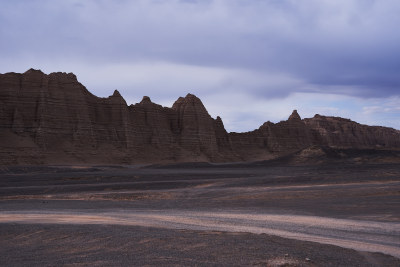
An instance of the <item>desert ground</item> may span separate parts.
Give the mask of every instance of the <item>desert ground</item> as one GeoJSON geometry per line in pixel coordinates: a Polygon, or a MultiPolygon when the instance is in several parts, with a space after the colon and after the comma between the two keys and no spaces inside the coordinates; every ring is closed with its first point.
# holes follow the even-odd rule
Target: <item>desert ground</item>
{"type": "Polygon", "coordinates": [[[400,164],[381,163],[377,164],[368,163],[360,164],[352,163],[292,166],[262,163],[222,164],[194,163],[169,165],[133,166],[16,166],[0,167],[0,266],[144,266],[248,266],[400,266],[400,164]]]}

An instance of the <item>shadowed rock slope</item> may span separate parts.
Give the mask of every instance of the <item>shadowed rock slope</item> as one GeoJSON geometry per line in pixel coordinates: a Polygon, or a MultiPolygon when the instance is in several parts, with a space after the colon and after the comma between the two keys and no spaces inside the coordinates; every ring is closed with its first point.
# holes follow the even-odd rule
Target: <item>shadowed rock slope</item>
{"type": "Polygon", "coordinates": [[[204,161],[215,162],[250,161],[270,159],[293,153],[312,146],[323,146],[359,149],[400,149],[400,131],[391,128],[366,126],[346,119],[316,115],[312,118],[302,120],[295,110],[287,121],[276,123],[266,122],[259,129],[244,133],[227,133],[220,117],[213,119],[209,114],[199,98],[191,94],[179,98],[171,108],[163,107],[152,102],[146,95],[140,103],[128,106],[117,90],[107,98],[99,98],[90,93],[77,79],[73,73],[52,73],[47,75],[39,70],[31,69],[22,74],[14,73],[0,74],[0,164],[21,164],[124,163],[128,164],[139,163],[204,161]]]}

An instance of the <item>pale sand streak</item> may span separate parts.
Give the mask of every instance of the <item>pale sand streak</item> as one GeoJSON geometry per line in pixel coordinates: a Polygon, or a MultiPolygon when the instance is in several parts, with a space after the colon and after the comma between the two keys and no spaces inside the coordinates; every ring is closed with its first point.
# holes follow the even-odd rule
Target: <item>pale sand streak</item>
{"type": "Polygon", "coordinates": [[[289,238],[335,245],[348,248],[365,251],[386,253],[400,258],[400,223],[377,222],[339,219],[311,216],[262,214],[249,214],[233,212],[217,212],[179,211],[137,211],[127,210],[118,212],[91,213],[77,212],[55,212],[51,211],[45,212],[38,211],[22,212],[4,212],[0,214],[0,222],[35,223],[82,224],[108,224],[129,225],[195,230],[210,230],[234,232],[246,232],[259,234],[264,233],[289,238]]]}

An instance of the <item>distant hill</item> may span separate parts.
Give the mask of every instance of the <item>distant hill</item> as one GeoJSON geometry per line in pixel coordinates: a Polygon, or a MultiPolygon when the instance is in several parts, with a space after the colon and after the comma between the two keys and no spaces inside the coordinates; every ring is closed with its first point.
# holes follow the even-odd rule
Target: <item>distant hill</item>
{"type": "Polygon", "coordinates": [[[373,151],[400,151],[400,131],[391,128],[362,125],[347,119],[316,115],[312,118],[301,119],[297,111],[293,111],[288,120],[277,123],[266,122],[260,128],[250,132],[240,133],[227,133],[220,117],[215,119],[210,116],[200,99],[191,94],[181,97],[169,108],[151,102],[150,98],[145,96],[140,103],[129,106],[117,90],[107,98],[99,98],[90,93],[77,79],[73,73],[52,73],[48,75],[38,70],[31,69],[22,74],[16,73],[0,74],[0,165],[27,164],[128,164],[151,163],[196,162],[228,162],[259,161],[284,158],[290,156],[291,161],[303,154],[317,155],[339,155],[347,153],[342,151],[363,151],[369,155],[373,151]]]}

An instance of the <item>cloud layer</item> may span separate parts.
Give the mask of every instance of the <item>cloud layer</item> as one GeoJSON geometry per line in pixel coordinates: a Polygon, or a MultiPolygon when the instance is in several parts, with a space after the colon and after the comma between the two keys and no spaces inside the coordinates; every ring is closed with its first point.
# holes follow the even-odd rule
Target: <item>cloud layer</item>
{"type": "Polygon", "coordinates": [[[290,113],[290,109],[298,108],[305,116],[309,116],[311,112],[348,117],[362,122],[399,128],[400,66],[400,34],[396,33],[400,21],[400,2],[396,0],[308,0],[304,1],[286,0],[247,1],[243,0],[144,0],[130,1],[80,0],[52,1],[48,0],[12,1],[0,0],[0,72],[23,72],[31,67],[39,68],[46,72],[63,71],[76,73],[79,80],[97,95],[106,96],[117,87],[130,103],[139,101],[142,95],[149,95],[156,101],[169,105],[179,96],[191,92],[202,98],[213,116],[222,115],[229,130],[244,131],[258,127],[264,121],[285,119],[290,113]],[[232,116],[239,118],[243,123],[236,123],[232,116]]]}

